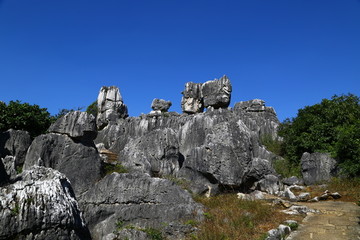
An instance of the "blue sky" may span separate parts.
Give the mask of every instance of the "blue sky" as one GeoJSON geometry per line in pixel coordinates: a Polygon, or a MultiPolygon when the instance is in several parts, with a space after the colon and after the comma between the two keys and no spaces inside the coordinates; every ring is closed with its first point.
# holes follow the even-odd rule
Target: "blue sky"
{"type": "Polygon", "coordinates": [[[149,112],[153,97],[172,101],[171,111],[181,112],[181,93],[186,82],[203,82],[226,75],[230,78],[233,88],[231,107],[237,102],[258,98],[265,100],[267,106],[274,106],[280,120],[290,117],[295,117],[298,109],[316,103],[335,94],[350,93],[360,96],[360,0],[354,0],[198,0],[63,0],[59,1],[39,0],[0,0],[0,101],[19,100],[47,108],[53,115],[63,108],[86,107],[96,99],[101,86],[118,86],[132,117],[149,112]]]}

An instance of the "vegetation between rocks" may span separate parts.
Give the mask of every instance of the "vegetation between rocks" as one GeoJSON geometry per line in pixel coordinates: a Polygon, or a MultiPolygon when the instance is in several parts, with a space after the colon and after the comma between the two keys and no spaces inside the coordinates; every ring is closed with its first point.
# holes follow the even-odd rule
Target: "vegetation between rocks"
{"type": "Polygon", "coordinates": [[[276,227],[286,219],[286,215],[278,211],[277,207],[272,206],[260,201],[239,200],[235,194],[224,194],[209,198],[201,197],[196,199],[205,206],[206,209],[204,214],[205,220],[197,225],[199,231],[189,237],[189,239],[198,240],[213,240],[252,239],[259,239],[264,236],[264,232],[276,227]]]}

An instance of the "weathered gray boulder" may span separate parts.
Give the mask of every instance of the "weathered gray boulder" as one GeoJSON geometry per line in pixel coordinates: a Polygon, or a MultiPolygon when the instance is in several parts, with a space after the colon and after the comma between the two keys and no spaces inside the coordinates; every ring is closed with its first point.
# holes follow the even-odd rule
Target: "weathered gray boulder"
{"type": "Polygon", "coordinates": [[[219,108],[226,108],[229,106],[231,98],[232,86],[230,81],[227,76],[224,75],[224,76],[219,79],[208,81],[202,84],[202,90],[201,88],[204,103],[204,107],[207,108],[212,107],[216,109],[219,108]]]}
{"type": "Polygon", "coordinates": [[[327,153],[313,153],[311,154],[306,152],[302,155],[301,162],[302,176],[306,185],[310,185],[323,182],[328,181],[334,176],[336,175],[337,161],[329,156],[331,155],[327,153]]]}
{"type": "Polygon", "coordinates": [[[128,117],[128,113],[127,106],[123,102],[123,100],[119,90],[120,89],[114,86],[108,87],[103,86],[100,90],[97,100],[98,107],[97,124],[98,129],[102,129],[110,122],[116,122],[120,118],[124,118],[128,117]]]}
{"type": "Polygon", "coordinates": [[[54,133],[66,134],[73,139],[79,141],[87,142],[92,141],[96,138],[97,134],[96,120],[94,116],[85,112],[75,111],[71,111],[57,120],[56,122],[51,125],[48,131],[54,133]]]}
{"type": "Polygon", "coordinates": [[[94,144],[90,145],[85,145],[80,142],[74,142],[68,135],[52,133],[41,135],[35,138],[28,151],[24,165],[25,171],[35,165],[53,168],[65,174],[69,178],[77,196],[80,196],[85,191],[92,187],[94,183],[101,178],[101,160],[97,150],[94,144]]]}
{"type": "Polygon", "coordinates": [[[159,99],[155,98],[152,102],[151,107],[154,111],[167,112],[171,106],[173,104],[169,101],[163,100],[164,99],[159,99]]]}
{"type": "Polygon", "coordinates": [[[262,179],[264,179],[266,175],[273,175],[275,172],[271,165],[270,161],[269,161],[265,159],[256,158],[252,158],[252,159],[249,166],[247,167],[248,169],[244,177],[243,182],[243,188],[248,189],[253,187],[256,183],[262,179]]]}
{"type": "Polygon", "coordinates": [[[171,175],[179,171],[183,160],[179,152],[178,140],[175,131],[169,128],[166,128],[162,130],[158,129],[150,132],[141,137],[129,141],[119,155],[119,161],[127,168],[133,171],[147,173],[152,176],[162,176],[171,175]]]}
{"type": "Polygon", "coordinates": [[[201,83],[197,83],[189,82],[185,84],[185,89],[182,93],[183,95],[181,103],[182,109],[183,112],[192,114],[197,113],[203,112],[204,108],[203,100],[202,91],[201,89],[202,85],[201,83]]]}
{"type": "Polygon", "coordinates": [[[282,179],[282,183],[289,186],[294,185],[302,185],[303,183],[303,179],[299,179],[299,178],[295,176],[290,176],[292,177],[282,179]]]}
{"type": "Polygon", "coordinates": [[[24,163],[25,159],[26,153],[31,143],[31,138],[28,132],[20,130],[9,129],[9,130],[4,132],[0,134],[0,157],[3,158],[7,156],[13,156],[15,160],[15,165],[16,167],[20,166],[24,163]]]}
{"type": "MultiPolygon", "coordinates": [[[[187,171],[191,170],[195,173],[200,173],[207,178],[210,183],[216,184],[220,183],[221,185],[231,187],[240,186],[243,182],[247,168],[251,162],[251,152],[249,135],[247,133],[240,130],[236,122],[222,122],[216,123],[207,122],[205,117],[203,122],[204,128],[199,128],[199,131],[194,131],[190,130],[200,127],[198,121],[194,121],[192,126],[187,126],[191,132],[192,132],[186,139],[192,138],[193,135],[199,134],[198,138],[204,136],[204,140],[193,138],[192,140],[194,145],[197,145],[195,141],[205,141],[200,145],[184,151],[185,160],[182,167],[187,171]]],[[[186,144],[191,144],[190,142],[186,144]]]]}
{"type": "MultiPolygon", "coordinates": [[[[92,234],[93,239],[106,239],[115,232],[123,230],[127,226],[131,226],[142,229],[151,227],[162,231],[165,223],[176,223],[180,224],[187,219],[200,219],[202,215],[202,207],[199,203],[194,202],[189,193],[170,181],[165,179],[155,178],[148,177],[142,174],[122,174],[114,173],[107,176],[91,188],[82,198],[80,202],[82,208],[90,230],[92,234]]],[[[179,233],[178,238],[174,239],[180,239],[181,233],[179,233]]]]}
{"type": "Polygon", "coordinates": [[[26,171],[21,174],[21,179],[15,183],[0,187],[0,239],[36,239],[40,240],[53,239],[91,239],[89,232],[82,218],[74,195],[69,181],[64,174],[52,169],[40,167],[35,167],[26,171]]]}
{"type": "Polygon", "coordinates": [[[273,195],[277,195],[282,189],[283,187],[278,177],[274,175],[270,174],[269,175],[265,175],[263,179],[262,179],[256,183],[256,189],[261,191],[266,192],[273,195]]]}

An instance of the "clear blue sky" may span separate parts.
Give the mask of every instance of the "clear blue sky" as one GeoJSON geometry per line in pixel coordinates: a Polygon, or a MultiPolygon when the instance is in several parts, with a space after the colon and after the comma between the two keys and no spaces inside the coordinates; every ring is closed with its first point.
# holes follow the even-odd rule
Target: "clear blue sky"
{"type": "Polygon", "coordinates": [[[273,106],[281,120],[295,116],[299,108],[317,103],[335,94],[350,93],[360,96],[360,0],[354,0],[182,0],[22,0],[0,0],[0,101],[19,100],[47,108],[53,115],[63,108],[86,107],[96,99],[101,86],[118,86],[132,117],[149,112],[153,97],[172,101],[173,105],[170,110],[180,112],[181,93],[186,82],[204,82],[227,74],[233,85],[231,108],[236,102],[259,98],[265,100],[268,106],[273,106]]]}

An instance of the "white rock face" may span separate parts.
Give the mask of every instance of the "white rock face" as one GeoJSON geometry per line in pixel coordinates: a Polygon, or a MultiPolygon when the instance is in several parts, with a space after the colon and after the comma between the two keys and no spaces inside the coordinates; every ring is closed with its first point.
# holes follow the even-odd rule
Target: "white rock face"
{"type": "Polygon", "coordinates": [[[78,205],[73,193],[70,183],[64,174],[49,168],[39,167],[35,167],[27,171],[25,171],[21,174],[22,180],[0,188],[0,239],[7,239],[13,237],[20,239],[26,239],[30,235],[34,237],[33,239],[63,239],[85,239],[89,236],[79,210],[78,205]]]}
{"type": "Polygon", "coordinates": [[[189,82],[185,84],[185,89],[182,93],[183,95],[181,103],[182,109],[184,113],[189,113],[191,114],[203,112],[204,108],[203,99],[201,91],[201,89],[202,83],[197,83],[189,82]]]}
{"type": "Polygon", "coordinates": [[[109,122],[114,122],[120,118],[127,118],[128,114],[127,106],[123,102],[122,96],[121,96],[119,88],[114,86],[108,87],[103,86],[100,90],[97,100],[98,107],[97,124],[98,128],[101,129],[105,127],[109,122]]]}

